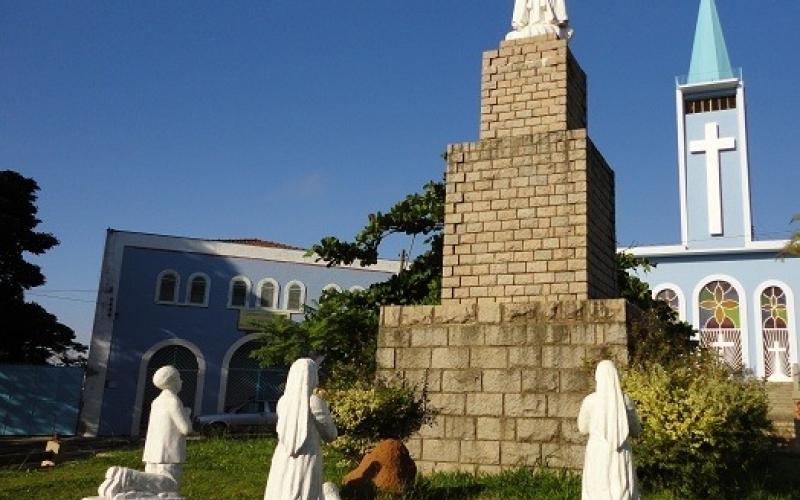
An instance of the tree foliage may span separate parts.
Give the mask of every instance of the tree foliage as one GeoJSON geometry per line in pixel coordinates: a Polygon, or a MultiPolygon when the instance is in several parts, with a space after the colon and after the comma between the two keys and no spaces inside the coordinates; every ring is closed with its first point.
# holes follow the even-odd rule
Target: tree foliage
{"type": "Polygon", "coordinates": [[[263,325],[264,346],[253,354],[264,366],[287,365],[300,356],[324,356],[326,370],[335,376],[357,379],[371,376],[375,369],[375,353],[380,310],[381,305],[435,304],[439,302],[442,267],[442,241],[441,232],[444,210],[444,183],[431,181],[424,186],[422,192],[409,195],[385,213],[370,214],[366,225],[350,243],[332,237],[324,238],[310,250],[329,266],[357,264],[366,266],[377,263],[379,245],[391,234],[421,235],[426,237],[427,249],[415,258],[407,267],[383,282],[374,284],[363,292],[329,291],[324,293],[317,307],[308,308],[303,322],[298,324],[279,317],[263,325]]]}
{"type": "MultiPolygon", "coordinates": [[[[800,231],[795,231],[792,235],[790,239],[780,254],[783,256],[791,255],[792,256],[800,256],[800,231]]],[[[796,214],[792,219],[792,223],[800,223],[800,214],[796,214]]]]}
{"type": "Polygon", "coordinates": [[[638,475],[650,489],[665,488],[673,490],[682,498],[743,498],[741,489],[749,483],[768,450],[770,422],[767,415],[769,404],[764,382],[733,373],[709,351],[699,351],[667,366],[661,363],[651,363],[646,366],[635,366],[625,373],[624,384],[626,392],[637,402],[637,408],[643,422],[643,432],[633,443],[638,475]]]}
{"type": "Polygon", "coordinates": [[[677,361],[683,356],[689,354],[695,350],[697,344],[691,341],[694,331],[692,326],[680,320],[677,314],[665,301],[654,299],[650,287],[634,271],[648,273],[653,267],[648,259],[634,256],[625,252],[619,252],[617,256],[617,279],[620,296],[638,308],[641,314],[631,323],[629,334],[629,349],[632,364],[660,363],[668,365],[677,361]]]}
{"type": "Polygon", "coordinates": [[[0,335],[0,362],[39,364],[50,362],[69,364],[81,362],[80,353],[86,352],[85,346],[74,342],[74,332],[68,327],[58,322],[56,318],[38,304],[25,301],[24,291],[45,284],[45,279],[39,267],[26,261],[24,253],[40,255],[59,243],[53,235],[33,230],[41,222],[37,217],[36,192],[40,189],[35,181],[13,171],[0,171],[0,315],[3,325],[0,335]]]}

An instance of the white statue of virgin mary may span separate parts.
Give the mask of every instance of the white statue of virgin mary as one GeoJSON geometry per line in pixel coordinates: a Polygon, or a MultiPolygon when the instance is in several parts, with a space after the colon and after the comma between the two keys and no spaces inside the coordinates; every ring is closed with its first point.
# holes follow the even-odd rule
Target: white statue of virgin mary
{"type": "Polygon", "coordinates": [[[573,31],[570,27],[566,7],[566,0],[515,0],[514,10],[512,18],[512,31],[506,36],[506,40],[521,39],[551,33],[556,34],[559,38],[568,40],[573,36],[573,31]]]}

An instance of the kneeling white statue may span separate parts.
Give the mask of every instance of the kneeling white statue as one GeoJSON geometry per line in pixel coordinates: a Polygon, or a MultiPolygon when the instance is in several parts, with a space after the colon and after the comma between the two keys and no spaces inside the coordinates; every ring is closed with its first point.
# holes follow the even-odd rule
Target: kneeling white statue
{"type": "Polygon", "coordinates": [[[586,451],[582,482],[582,500],[637,500],[641,497],[638,490],[629,437],[641,434],[641,425],[633,402],[622,392],[618,374],[614,365],[611,361],[606,360],[599,363],[596,370],[596,391],[583,399],[578,418],[578,428],[581,433],[589,435],[586,451]]]}
{"type": "Polygon", "coordinates": [[[125,499],[152,500],[162,499],[179,500],[183,499],[178,492],[182,473],[182,464],[186,458],[186,437],[191,431],[190,409],[183,407],[178,395],[182,385],[178,370],[172,366],[164,366],[156,371],[153,377],[153,384],[163,392],[152,401],[143,456],[145,473],[124,467],[112,467],[108,469],[105,480],[98,489],[99,497],[92,498],[119,500],[125,499]]]}
{"type": "Polygon", "coordinates": [[[331,483],[322,484],[323,472],[323,460],[321,446],[321,441],[331,441],[337,438],[337,430],[326,402],[321,398],[313,393],[318,384],[318,364],[310,359],[303,358],[294,362],[290,368],[284,393],[277,404],[277,428],[278,440],[271,463],[264,500],[339,500],[339,490],[331,483]]]}
{"type": "Polygon", "coordinates": [[[569,23],[566,6],[566,0],[515,0],[512,22],[512,31],[507,34],[506,40],[514,40],[548,34],[555,34],[558,38],[568,40],[573,36],[574,31],[569,27],[569,23]]]}

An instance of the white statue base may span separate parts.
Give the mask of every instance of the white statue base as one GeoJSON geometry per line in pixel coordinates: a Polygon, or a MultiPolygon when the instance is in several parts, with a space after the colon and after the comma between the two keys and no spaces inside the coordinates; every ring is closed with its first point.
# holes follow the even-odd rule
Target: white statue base
{"type": "Polygon", "coordinates": [[[537,24],[535,25],[529,25],[519,29],[511,31],[506,35],[505,40],[516,40],[534,37],[544,35],[554,34],[560,39],[570,40],[574,33],[574,29],[567,27],[562,27],[550,24],[537,24]]]}
{"type": "Polygon", "coordinates": [[[182,473],[180,464],[155,464],[147,463],[143,472],[128,468],[115,466],[108,469],[104,481],[98,489],[99,496],[88,498],[96,500],[185,500],[178,492],[179,482],[182,473]]]}

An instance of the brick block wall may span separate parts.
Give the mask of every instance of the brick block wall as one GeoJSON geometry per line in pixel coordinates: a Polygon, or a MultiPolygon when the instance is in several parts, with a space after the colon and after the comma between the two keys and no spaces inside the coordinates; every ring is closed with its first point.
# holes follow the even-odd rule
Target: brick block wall
{"type": "Polygon", "coordinates": [[[584,129],[521,136],[449,146],[448,150],[443,261],[442,303],[524,302],[541,298],[552,300],[579,300],[614,297],[616,293],[615,270],[614,174],[588,138],[584,129]]]}
{"type": "Polygon", "coordinates": [[[587,124],[587,107],[586,76],[569,50],[566,42],[552,35],[533,38],[501,42],[500,48],[483,53],[480,134],[480,140],[586,128],[587,124]]]}
{"type": "Polygon", "coordinates": [[[538,299],[559,300],[580,300],[616,297],[615,260],[614,174],[586,134],[586,77],[564,42],[551,35],[501,43],[500,49],[484,53],[480,142],[449,145],[447,157],[442,304],[479,304],[493,302],[525,302],[538,299]]]}
{"type": "Polygon", "coordinates": [[[377,355],[379,377],[404,379],[419,386],[427,385],[431,405],[440,412],[433,425],[423,429],[406,444],[422,472],[440,471],[493,472],[521,466],[539,466],[578,469],[582,466],[585,439],[577,432],[576,420],[581,400],[594,389],[592,366],[601,359],[611,358],[621,367],[627,363],[627,326],[630,310],[624,300],[605,300],[462,305],[386,307],[382,309],[377,355]]]}

